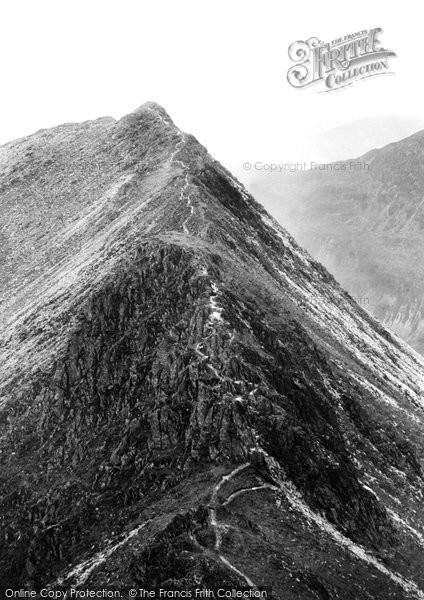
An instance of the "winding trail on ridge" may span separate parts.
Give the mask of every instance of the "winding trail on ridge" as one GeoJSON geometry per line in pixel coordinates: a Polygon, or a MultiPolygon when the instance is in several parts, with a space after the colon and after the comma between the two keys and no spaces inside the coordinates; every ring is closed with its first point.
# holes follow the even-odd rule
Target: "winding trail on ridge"
{"type": "MultiPolygon", "coordinates": [[[[223,485],[224,485],[244,470],[252,466],[251,463],[247,462],[237,467],[228,474],[223,476],[213,489],[209,509],[210,523],[215,532],[215,550],[218,554],[220,560],[230,569],[244,579],[247,585],[255,590],[257,587],[247,575],[238,569],[227,559],[220,553],[222,538],[222,531],[227,529],[226,525],[220,523],[217,517],[218,499],[218,494],[223,485]]],[[[254,491],[267,488],[278,489],[278,487],[267,484],[265,485],[257,486],[250,488],[244,488],[231,494],[220,506],[226,506],[237,497],[242,494],[250,491],[254,491]]]]}
{"type": "MultiPolygon", "coordinates": [[[[191,235],[188,227],[188,223],[191,217],[193,216],[195,207],[193,205],[188,189],[190,185],[189,176],[189,166],[181,160],[176,158],[186,144],[186,134],[178,128],[177,129],[181,139],[176,145],[174,152],[171,155],[168,161],[170,165],[175,164],[179,164],[185,173],[185,177],[184,184],[181,189],[179,199],[187,201],[187,207],[191,210],[188,216],[182,223],[183,232],[187,235],[191,235]]],[[[151,110],[161,122],[168,126],[171,124],[155,109],[151,108],[151,110]]]]}

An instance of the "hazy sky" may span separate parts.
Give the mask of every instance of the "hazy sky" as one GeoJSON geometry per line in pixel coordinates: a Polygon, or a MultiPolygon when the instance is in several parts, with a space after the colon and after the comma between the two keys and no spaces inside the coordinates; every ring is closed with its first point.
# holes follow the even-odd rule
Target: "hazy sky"
{"type": "Polygon", "coordinates": [[[215,156],[240,175],[243,161],[266,161],[327,160],[358,154],[368,149],[368,145],[380,145],[424,127],[422,30],[424,11],[422,3],[405,0],[401,3],[361,0],[351,3],[330,0],[294,2],[267,0],[121,0],[117,1],[99,0],[2,0],[0,7],[1,84],[0,143],[67,121],[79,121],[106,115],[120,117],[149,99],[161,103],[179,126],[195,135],[215,156]],[[382,43],[399,54],[391,63],[396,75],[372,78],[335,94],[318,94],[315,89],[297,90],[287,85],[286,74],[289,65],[287,50],[290,43],[315,35],[326,41],[370,27],[382,27],[382,43]],[[356,127],[344,128],[354,120],[356,127]]]}

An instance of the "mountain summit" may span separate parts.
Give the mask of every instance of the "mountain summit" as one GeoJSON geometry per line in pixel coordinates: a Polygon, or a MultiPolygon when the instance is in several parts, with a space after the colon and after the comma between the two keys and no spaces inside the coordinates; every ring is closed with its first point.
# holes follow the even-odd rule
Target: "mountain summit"
{"type": "Polygon", "coordinates": [[[68,124],[7,144],[0,149],[1,289],[0,536],[0,588],[52,589],[121,587],[182,589],[233,586],[272,586],[274,599],[424,599],[424,547],[423,488],[424,360],[359,307],[320,264],[314,261],[191,135],[181,132],[162,108],[151,102],[117,122],[110,118],[79,124],[68,124]]]}

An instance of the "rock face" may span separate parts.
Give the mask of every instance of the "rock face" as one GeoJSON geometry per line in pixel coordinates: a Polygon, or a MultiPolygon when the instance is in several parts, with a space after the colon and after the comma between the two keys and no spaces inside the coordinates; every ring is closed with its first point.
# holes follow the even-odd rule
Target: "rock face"
{"type": "Polygon", "coordinates": [[[161,107],[150,103],[118,122],[108,119],[41,132],[2,148],[1,196],[3,256],[0,443],[0,584],[1,588],[138,587],[160,586],[175,589],[232,585],[272,586],[275,599],[423,598],[424,521],[422,507],[423,472],[424,360],[360,308],[321,265],[313,260],[193,137],[180,131],[161,107]]]}
{"type": "Polygon", "coordinates": [[[281,174],[274,173],[255,178],[249,188],[288,229],[316,260],[324,264],[359,303],[420,353],[424,355],[424,204],[423,199],[424,169],[424,131],[400,141],[370,152],[362,157],[329,165],[324,170],[281,174]]]}

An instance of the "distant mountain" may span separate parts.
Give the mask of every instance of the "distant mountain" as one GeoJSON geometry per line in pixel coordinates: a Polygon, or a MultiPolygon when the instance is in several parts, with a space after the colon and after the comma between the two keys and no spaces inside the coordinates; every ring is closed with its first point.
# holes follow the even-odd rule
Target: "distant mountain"
{"type": "Polygon", "coordinates": [[[311,135],[307,142],[308,154],[316,160],[318,156],[327,161],[335,161],[352,156],[359,156],[369,151],[370,148],[379,148],[392,142],[400,140],[424,128],[424,118],[418,116],[394,115],[373,115],[349,122],[311,135]]]}
{"type": "Polygon", "coordinates": [[[0,198],[2,257],[0,268],[2,288],[0,451],[0,589],[68,589],[73,585],[85,589],[157,587],[174,589],[233,586],[272,586],[274,599],[423,599],[424,520],[422,507],[424,438],[424,360],[355,303],[326,270],[297,245],[295,241],[193,137],[180,131],[161,107],[151,102],[117,122],[111,119],[65,125],[1,147],[0,198]]]}
{"type": "Polygon", "coordinates": [[[253,180],[250,188],[265,205],[311,254],[334,274],[336,278],[360,303],[393,331],[402,337],[418,351],[424,353],[424,133],[420,132],[401,141],[370,152],[359,158],[333,164],[322,170],[316,169],[304,172],[264,175],[253,180]]]}

